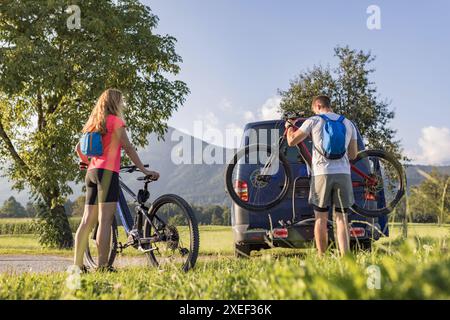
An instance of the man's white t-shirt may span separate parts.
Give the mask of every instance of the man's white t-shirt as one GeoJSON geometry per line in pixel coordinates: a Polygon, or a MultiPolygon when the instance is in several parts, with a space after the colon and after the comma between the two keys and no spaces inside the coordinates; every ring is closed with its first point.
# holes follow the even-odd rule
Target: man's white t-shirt
{"type": "MultiPolygon", "coordinates": [[[[304,121],[302,125],[299,129],[312,137],[313,144],[312,163],[311,174],[314,176],[328,174],[350,174],[350,164],[347,152],[341,159],[336,159],[332,160],[325,157],[316,150],[317,147],[323,154],[322,145],[323,138],[322,135],[322,131],[325,121],[319,116],[313,116],[304,121]]],[[[357,140],[357,134],[356,129],[351,121],[345,118],[343,122],[346,127],[346,146],[347,150],[350,140],[357,140]]],[[[330,112],[328,113],[323,113],[331,120],[336,120],[341,116],[335,113],[330,112]]]]}

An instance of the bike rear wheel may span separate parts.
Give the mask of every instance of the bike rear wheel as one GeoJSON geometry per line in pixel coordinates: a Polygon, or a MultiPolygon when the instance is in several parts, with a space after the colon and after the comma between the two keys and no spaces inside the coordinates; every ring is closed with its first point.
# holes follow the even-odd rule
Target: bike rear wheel
{"type": "Polygon", "coordinates": [[[262,211],[272,208],[281,202],[287,193],[292,179],[290,167],[288,162],[284,155],[278,150],[267,145],[257,144],[247,146],[236,153],[231,161],[227,166],[225,173],[225,184],[226,190],[234,202],[239,206],[250,211],[262,211]]]}
{"type": "MultiPolygon", "coordinates": [[[[88,246],[86,250],[84,255],[87,266],[91,268],[98,268],[98,252],[96,242],[97,237],[98,223],[93,230],[89,238],[88,246]]],[[[108,266],[112,266],[114,262],[117,253],[118,243],[118,232],[117,223],[114,217],[111,227],[111,236],[110,251],[108,257],[108,266]]]]}
{"type": "Polygon", "coordinates": [[[352,180],[355,199],[363,199],[355,202],[351,209],[356,213],[360,214],[367,217],[379,217],[391,213],[405,194],[406,182],[406,176],[402,165],[397,159],[387,152],[380,150],[364,150],[359,153],[356,159],[352,161],[352,165],[357,168],[352,168],[352,180]],[[358,171],[364,173],[365,177],[357,173],[358,171]]]}
{"type": "Polygon", "coordinates": [[[194,267],[198,256],[199,246],[199,235],[198,224],[193,211],[189,204],[182,198],[176,195],[168,194],[160,197],[156,199],[149,211],[148,216],[151,223],[145,218],[144,229],[144,238],[160,237],[160,241],[143,244],[149,262],[152,266],[175,265],[185,271],[194,267]]]}

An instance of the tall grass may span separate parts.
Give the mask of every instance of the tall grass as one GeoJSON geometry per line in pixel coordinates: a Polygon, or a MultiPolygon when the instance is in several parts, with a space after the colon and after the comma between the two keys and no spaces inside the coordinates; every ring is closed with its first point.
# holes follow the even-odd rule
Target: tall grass
{"type": "Polygon", "coordinates": [[[429,239],[425,243],[412,240],[406,241],[387,252],[382,249],[372,253],[361,252],[353,256],[340,258],[333,252],[322,258],[313,252],[304,255],[288,256],[276,254],[271,251],[248,260],[240,260],[223,257],[213,261],[199,263],[193,271],[183,273],[173,266],[168,266],[164,269],[132,268],[121,269],[118,273],[108,274],[93,273],[82,276],[81,285],[78,289],[69,289],[66,285],[67,273],[42,274],[0,275],[0,299],[432,299],[450,299],[450,258],[445,241],[429,239]],[[367,269],[370,265],[380,269],[380,289],[369,289],[367,269]]]}

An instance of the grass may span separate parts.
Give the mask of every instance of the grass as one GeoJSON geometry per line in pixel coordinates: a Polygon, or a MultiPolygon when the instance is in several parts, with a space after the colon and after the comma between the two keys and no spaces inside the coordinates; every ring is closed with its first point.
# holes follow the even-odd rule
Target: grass
{"type": "MultiPolygon", "coordinates": [[[[30,234],[15,234],[11,235],[0,235],[0,254],[51,254],[63,256],[71,256],[74,252],[71,250],[56,249],[46,248],[42,248],[39,243],[36,235],[30,234]]],[[[233,254],[233,242],[232,233],[230,227],[224,226],[200,226],[200,239],[201,243],[200,250],[200,255],[229,255],[233,254]]],[[[128,256],[143,255],[139,251],[129,248],[124,251],[123,255],[128,256]]],[[[126,240],[126,236],[122,227],[119,228],[119,239],[123,244],[126,240]]]]}
{"type": "MultiPolygon", "coordinates": [[[[400,238],[400,225],[392,225],[391,237],[377,242],[373,252],[359,252],[351,257],[339,258],[334,250],[321,259],[313,250],[269,250],[260,252],[249,259],[236,259],[232,256],[233,242],[230,227],[212,226],[200,226],[201,255],[218,255],[213,259],[203,260],[198,263],[195,269],[185,274],[181,272],[174,266],[166,266],[162,269],[152,269],[141,267],[126,267],[114,274],[91,273],[81,277],[81,282],[77,284],[77,278],[64,272],[41,274],[0,274],[0,299],[450,299],[450,254],[448,248],[449,225],[444,226],[411,224],[408,229],[409,238],[405,241],[400,238]],[[371,265],[380,272],[380,289],[368,289],[368,269],[371,265]]],[[[0,253],[60,254],[71,255],[72,251],[40,249],[35,236],[31,235],[0,236],[0,253]]],[[[138,252],[130,248],[126,253],[131,255],[138,252]]]]}
{"type": "MultiPolygon", "coordinates": [[[[447,224],[439,226],[432,224],[408,223],[408,237],[432,237],[436,238],[449,237],[450,235],[450,224],[447,224]]],[[[401,234],[401,223],[393,223],[391,229],[391,233],[394,238],[401,234]]]]}
{"type": "Polygon", "coordinates": [[[391,252],[359,253],[353,257],[340,258],[332,253],[321,259],[314,253],[292,257],[288,257],[268,251],[264,255],[247,260],[240,260],[224,257],[208,262],[200,262],[192,272],[184,273],[170,265],[161,270],[138,267],[122,269],[116,274],[104,274],[94,273],[82,276],[79,285],[76,278],[68,277],[68,273],[0,275],[0,299],[407,299],[450,299],[450,261],[448,252],[443,242],[436,241],[432,247],[425,247],[414,241],[407,241],[391,252]],[[380,272],[380,289],[367,289],[367,271],[369,266],[376,266],[380,272]]]}
{"type": "MultiPolygon", "coordinates": [[[[67,250],[43,248],[39,244],[36,235],[30,234],[15,234],[11,235],[0,235],[0,254],[51,254],[65,256],[72,256],[72,250],[67,250]]],[[[231,227],[225,226],[200,226],[200,255],[233,255],[233,239],[231,227]]],[[[444,225],[440,227],[432,224],[408,224],[408,236],[413,238],[416,237],[426,237],[441,238],[450,236],[450,225],[444,225]]],[[[400,224],[393,224],[390,229],[391,235],[389,238],[381,239],[378,244],[385,244],[394,240],[401,235],[400,224]]],[[[141,253],[130,248],[124,251],[123,255],[128,256],[141,255],[141,253]]],[[[123,228],[119,227],[119,240],[123,243],[127,240],[123,228]]],[[[5,220],[9,220],[8,223],[13,223],[18,220],[22,221],[23,219],[0,219],[0,223],[5,220]]]]}

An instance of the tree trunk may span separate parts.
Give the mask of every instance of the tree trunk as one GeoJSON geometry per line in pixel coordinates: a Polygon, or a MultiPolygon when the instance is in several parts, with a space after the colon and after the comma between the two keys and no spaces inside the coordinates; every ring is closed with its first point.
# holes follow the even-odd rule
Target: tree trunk
{"type": "Polygon", "coordinates": [[[74,241],[68,218],[65,212],[65,209],[63,205],[58,205],[50,209],[51,215],[54,217],[55,221],[59,221],[55,225],[60,236],[58,238],[58,247],[60,248],[69,249],[73,247],[73,243],[74,241]]]}
{"type": "Polygon", "coordinates": [[[37,229],[39,237],[39,241],[43,246],[54,247],[62,249],[71,249],[73,246],[73,238],[68,217],[65,212],[64,206],[58,203],[58,197],[46,197],[45,200],[39,203],[37,215],[39,219],[38,227],[37,229]]]}

